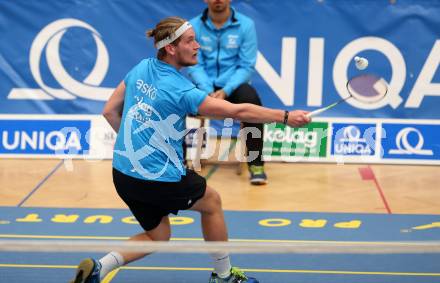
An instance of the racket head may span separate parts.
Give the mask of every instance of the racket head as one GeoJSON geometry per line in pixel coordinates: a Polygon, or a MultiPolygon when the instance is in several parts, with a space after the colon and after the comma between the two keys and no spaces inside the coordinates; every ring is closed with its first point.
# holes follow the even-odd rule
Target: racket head
{"type": "Polygon", "coordinates": [[[388,84],[384,79],[373,74],[362,74],[352,78],[347,82],[346,87],[351,97],[363,103],[371,104],[377,102],[381,100],[385,97],[388,92],[388,84]]]}

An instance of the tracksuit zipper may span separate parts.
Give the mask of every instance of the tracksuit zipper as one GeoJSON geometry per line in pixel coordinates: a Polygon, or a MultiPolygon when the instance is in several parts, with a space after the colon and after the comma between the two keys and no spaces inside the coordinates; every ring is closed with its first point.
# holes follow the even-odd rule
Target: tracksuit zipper
{"type": "Polygon", "coordinates": [[[217,56],[216,60],[217,59],[216,63],[217,71],[217,78],[219,77],[220,67],[219,61],[220,45],[220,33],[217,33],[217,56]]]}

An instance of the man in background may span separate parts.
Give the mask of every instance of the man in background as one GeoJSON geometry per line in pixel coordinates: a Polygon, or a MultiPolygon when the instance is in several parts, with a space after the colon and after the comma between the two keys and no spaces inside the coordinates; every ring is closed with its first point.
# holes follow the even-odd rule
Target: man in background
{"type": "MultiPolygon", "coordinates": [[[[203,13],[194,18],[190,21],[196,34],[196,39],[201,46],[198,56],[198,65],[189,68],[189,76],[199,89],[207,92],[213,97],[226,100],[233,103],[249,103],[261,106],[261,101],[256,91],[249,83],[256,62],[257,50],[257,41],[254,21],[238,12],[230,6],[230,0],[205,0],[208,6],[203,13]]],[[[262,159],[263,137],[263,124],[243,123],[243,127],[251,127],[259,131],[250,131],[251,133],[258,132],[256,136],[250,135],[246,137],[247,152],[257,153],[256,158],[247,161],[250,174],[250,182],[254,185],[263,185],[267,183],[267,177],[264,171],[264,163],[262,159]]]]}

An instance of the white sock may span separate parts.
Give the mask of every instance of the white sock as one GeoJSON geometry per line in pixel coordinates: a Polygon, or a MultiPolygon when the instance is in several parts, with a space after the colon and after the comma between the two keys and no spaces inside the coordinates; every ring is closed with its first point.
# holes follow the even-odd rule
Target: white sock
{"type": "Polygon", "coordinates": [[[102,266],[101,268],[100,275],[101,280],[111,271],[124,265],[124,260],[121,254],[113,251],[109,253],[103,257],[99,260],[102,266]]]}
{"type": "Polygon", "coordinates": [[[227,278],[231,273],[230,274],[231,267],[230,258],[228,253],[212,253],[211,256],[213,258],[214,264],[215,273],[221,278],[227,278]]]}

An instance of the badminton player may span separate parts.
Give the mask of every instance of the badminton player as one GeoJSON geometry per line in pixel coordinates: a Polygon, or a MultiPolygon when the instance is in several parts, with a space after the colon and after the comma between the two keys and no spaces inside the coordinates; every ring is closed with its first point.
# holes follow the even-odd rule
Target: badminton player
{"type": "MultiPolygon", "coordinates": [[[[184,67],[195,65],[197,61],[197,54],[200,46],[195,39],[195,34],[190,23],[178,17],[170,17],[159,22],[154,29],[147,31],[147,37],[153,37],[157,50],[157,58],[144,59],[130,71],[116,89],[104,107],[103,114],[114,130],[118,133],[114,149],[113,162],[113,180],[118,194],[130,209],[145,232],[130,237],[130,241],[169,241],[171,232],[169,214],[177,214],[179,210],[193,210],[201,213],[201,225],[205,241],[228,241],[228,235],[219,194],[207,185],[205,179],[193,171],[185,168],[183,161],[182,142],[185,133],[184,122],[187,114],[197,114],[221,117],[228,117],[248,122],[259,123],[279,122],[294,127],[301,126],[311,121],[303,110],[289,111],[271,109],[251,104],[233,104],[227,101],[214,98],[199,89],[179,72],[184,67]]],[[[148,255],[141,252],[123,252],[113,251],[98,260],[90,258],[84,259],[78,266],[73,283],[83,282],[91,283],[100,282],[110,271],[148,255]]],[[[214,263],[214,271],[209,279],[210,283],[232,283],[259,282],[254,278],[248,277],[240,270],[231,266],[229,254],[220,252],[211,255],[214,263]]]]}

